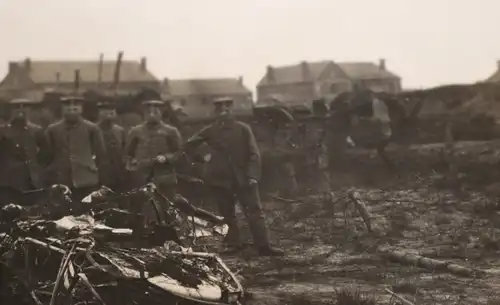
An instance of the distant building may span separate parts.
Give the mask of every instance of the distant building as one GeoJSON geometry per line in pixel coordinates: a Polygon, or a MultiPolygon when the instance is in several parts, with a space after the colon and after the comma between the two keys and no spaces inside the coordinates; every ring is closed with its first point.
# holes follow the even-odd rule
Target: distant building
{"type": "MultiPolygon", "coordinates": [[[[0,97],[6,98],[27,97],[40,100],[45,92],[54,91],[71,94],[93,90],[99,90],[104,93],[115,92],[113,87],[116,61],[72,61],[32,60],[28,58],[20,62],[9,62],[8,73],[0,83],[0,97]],[[75,92],[75,71],[79,71],[79,92],[75,92]]],[[[132,94],[144,88],[159,90],[160,81],[147,70],[147,59],[143,57],[140,61],[126,60],[121,62],[119,77],[119,83],[116,89],[117,94],[132,94]]]]}
{"type": "Polygon", "coordinates": [[[497,67],[495,72],[487,79],[486,78],[486,82],[491,83],[496,83],[500,84],[500,60],[498,60],[497,63],[497,67]]]}
{"type": "Polygon", "coordinates": [[[259,102],[264,100],[270,96],[277,95],[282,96],[291,103],[304,104],[310,105],[313,100],[322,97],[334,96],[342,92],[351,90],[355,82],[360,83],[375,91],[393,92],[395,93],[401,91],[401,78],[395,74],[386,69],[385,60],[381,59],[378,65],[370,62],[350,62],[338,63],[331,61],[308,62],[304,61],[295,65],[276,67],[268,66],[266,74],[257,85],[257,99],[259,102]]]}
{"type": "Polygon", "coordinates": [[[233,111],[235,115],[240,115],[251,114],[253,105],[252,94],[250,90],[244,85],[242,76],[241,78],[221,78],[199,79],[164,79],[162,86],[162,92],[165,97],[172,101],[174,107],[182,108],[183,112],[187,114],[189,118],[201,118],[210,117],[213,113],[213,109],[212,101],[220,97],[232,97],[234,100],[234,107],[233,111]]]}

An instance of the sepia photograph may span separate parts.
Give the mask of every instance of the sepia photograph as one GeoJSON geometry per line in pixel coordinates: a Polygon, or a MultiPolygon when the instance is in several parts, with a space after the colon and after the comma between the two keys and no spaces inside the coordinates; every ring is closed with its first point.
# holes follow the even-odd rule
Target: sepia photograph
{"type": "Polygon", "coordinates": [[[141,0],[0,0],[0,304],[20,305],[500,305],[500,1],[496,0],[141,0]]]}

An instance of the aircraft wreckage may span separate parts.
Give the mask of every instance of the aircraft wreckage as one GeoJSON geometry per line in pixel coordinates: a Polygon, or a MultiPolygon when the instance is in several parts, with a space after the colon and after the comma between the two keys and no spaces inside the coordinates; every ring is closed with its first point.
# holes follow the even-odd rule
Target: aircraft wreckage
{"type": "Polygon", "coordinates": [[[193,206],[181,197],[172,202],[161,195],[153,183],[143,187],[124,194],[116,194],[105,187],[89,195],[82,201],[85,211],[77,216],[68,208],[72,205],[67,187],[54,186],[51,190],[62,190],[66,202],[52,202],[50,206],[23,207],[12,204],[4,206],[1,212],[0,262],[3,279],[0,298],[8,304],[34,304],[38,305],[75,304],[238,304],[243,297],[244,291],[238,279],[217,255],[202,251],[196,252],[196,240],[207,236],[228,234],[222,218],[193,206]],[[158,220],[146,225],[138,225],[137,216],[116,207],[113,202],[120,198],[139,195],[147,197],[146,204],[152,205],[158,220]]]}

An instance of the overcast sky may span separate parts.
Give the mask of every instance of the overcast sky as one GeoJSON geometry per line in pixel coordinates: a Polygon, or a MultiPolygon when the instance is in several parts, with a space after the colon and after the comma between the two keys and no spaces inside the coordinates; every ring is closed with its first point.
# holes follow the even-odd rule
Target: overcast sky
{"type": "Polygon", "coordinates": [[[108,59],[114,59],[120,50],[124,50],[124,59],[138,59],[142,56],[148,57],[148,67],[156,76],[173,78],[243,76],[247,85],[252,89],[265,72],[266,65],[294,64],[302,60],[376,61],[385,57],[388,69],[402,76],[404,88],[426,87],[449,83],[473,82],[486,78],[495,71],[500,55],[500,0],[494,0],[290,0],[84,0],[0,0],[0,75],[6,74],[8,60],[37,59],[98,59],[100,52],[108,59]]]}

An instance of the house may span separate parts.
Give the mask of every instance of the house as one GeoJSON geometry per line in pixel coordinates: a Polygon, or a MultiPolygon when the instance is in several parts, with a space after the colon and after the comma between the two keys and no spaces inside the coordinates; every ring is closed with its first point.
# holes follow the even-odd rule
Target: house
{"type": "Polygon", "coordinates": [[[298,64],[287,66],[276,67],[268,66],[266,74],[257,85],[257,101],[264,101],[267,97],[275,95],[287,96],[290,103],[305,104],[310,105],[314,99],[332,97],[342,92],[351,90],[354,83],[360,83],[375,91],[393,92],[397,92],[401,91],[401,78],[395,74],[386,69],[386,63],[384,59],[381,59],[378,65],[370,62],[348,62],[338,63],[331,61],[308,62],[304,61],[298,64]]]}
{"type": "Polygon", "coordinates": [[[75,94],[82,93],[88,90],[97,90],[104,93],[132,94],[141,89],[148,88],[159,90],[160,82],[147,68],[147,61],[145,57],[138,61],[126,60],[121,62],[119,77],[119,82],[115,90],[114,85],[116,61],[102,61],[98,60],[78,61],[72,61],[32,60],[28,58],[20,62],[9,62],[8,73],[0,83],[0,97],[6,99],[20,97],[27,97],[40,100],[45,92],[56,91],[65,94],[75,94]],[[78,91],[75,90],[75,80],[79,74],[78,91]]]}
{"type": "Polygon", "coordinates": [[[500,84],[500,60],[498,60],[497,63],[497,68],[495,72],[487,79],[486,78],[486,82],[491,83],[496,83],[500,84]]]}
{"type": "Polygon", "coordinates": [[[234,100],[234,106],[233,111],[235,115],[244,115],[251,114],[253,105],[252,94],[250,90],[244,85],[242,76],[238,78],[221,78],[199,79],[171,79],[165,78],[162,84],[162,93],[165,99],[171,100],[174,106],[178,108],[182,108],[184,113],[190,118],[203,118],[210,117],[213,113],[213,109],[212,100],[222,97],[232,97],[234,100]]]}

